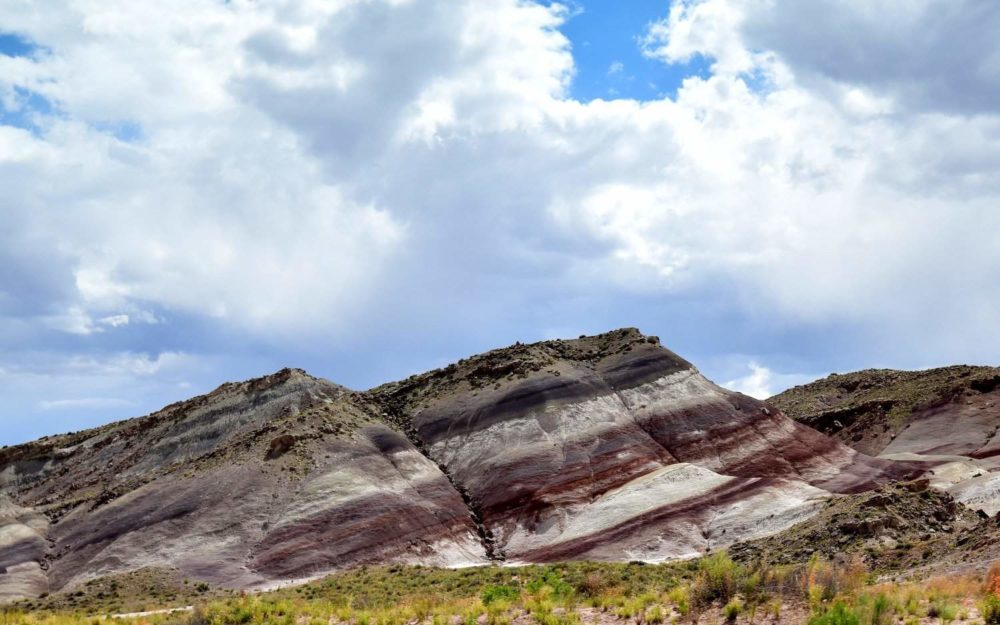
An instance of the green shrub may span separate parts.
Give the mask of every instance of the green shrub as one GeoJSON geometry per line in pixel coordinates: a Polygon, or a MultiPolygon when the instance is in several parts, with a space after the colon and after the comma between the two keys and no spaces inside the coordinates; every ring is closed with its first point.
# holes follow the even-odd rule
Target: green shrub
{"type": "Polygon", "coordinates": [[[562,579],[556,572],[549,570],[542,575],[534,579],[526,585],[527,590],[533,594],[537,594],[545,588],[551,589],[549,595],[560,598],[564,598],[572,596],[575,591],[574,587],[562,579]]]}
{"type": "Polygon", "coordinates": [[[955,620],[959,611],[958,606],[953,603],[940,599],[934,599],[928,608],[927,612],[927,616],[931,618],[938,618],[944,623],[949,623],[955,620]]]}
{"type": "Polygon", "coordinates": [[[979,607],[980,613],[986,625],[1000,625],[1000,598],[992,594],[990,594],[979,603],[979,607]]]}
{"type": "Polygon", "coordinates": [[[691,601],[697,606],[707,606],[716,601],[725,604],[736,595],[737,589],[741,586],[746,586],[748,576],[745,568],[737,564],[724,552],[718,552],[702,559],[699,564],[699,572],[690,590],[691,601]]]}
{"type": "Polygon", "coordinates": [[[742,610],[742,606],[735,598],[726,604],[723,609],[723,613],[725,620],[729,623],[734,623],[742,610]]]}
{"type": "Polygon", "coordinates": [[[690,612],[689,599],[689,593],[686,587],[679,586],[669,591],[667,596],[681,616],[685,616],[690,612]]]}
{"type": "Polygon", "coordinates": [[[496,601],[515,601],[519,599],[521,594],[519,589],[513,586],[498,585],[488,586],[482,590],[481,597],[483,604],[488,605],[496,601]]]}
{"type": "Polygon", "coordinates": [[[869,621],[870,625],[889,625],[894,622],[893,613],[894,609],[892,603],[885,595],[879,594],[875,598],[872,604],[871,617],[869,621]]]}
{"type": "Polygon", "coordinates": [[[860,618],[855,614],[842,602],[838,601],[833,604],[829,609],[822,613],[813,615],[808,622],[808,625],[860,625],[860,618]]]}

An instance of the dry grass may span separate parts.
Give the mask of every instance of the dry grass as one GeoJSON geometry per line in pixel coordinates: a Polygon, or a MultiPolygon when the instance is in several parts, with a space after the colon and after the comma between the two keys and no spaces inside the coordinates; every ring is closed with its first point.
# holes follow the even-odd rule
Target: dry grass
{"type": "Polygon", "coordinates": [[[721,553],[695,561],[661,566],[583,563],[549,566],[452,571],[410,567],[381,568],[342,574],[301,588],[259,595],[229,597],[200,604],[193,613],[166,614],[112,621],[103,616],[54,611],[0,611],[0,625],[100,625],[106,623],[158,625],[656,625],[668,623],[809,623],[813,625],[928,625],[932,623],[1000,623],[1000,597],[997,593],[1000,566],[979,577],[966,575],[937,577],[921,581],[874,583],[860,561],[836,565],[815,558],[805,565],[776,567],[741,565],[721,553]]]}

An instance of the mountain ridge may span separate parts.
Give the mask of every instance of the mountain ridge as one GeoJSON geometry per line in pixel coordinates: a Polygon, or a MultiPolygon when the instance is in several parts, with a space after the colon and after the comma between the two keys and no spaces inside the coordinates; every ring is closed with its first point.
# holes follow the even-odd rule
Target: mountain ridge
{"type": "Polygon", "coordinates": [[[893,436],[906,427],[913,416],[955,401],[970,391],[981,394],[989,394],[1000,387],[1000,367],[956,365],[912,371],[889,369],[867,369],[844,374],[835,373],[815,381],[789,389],[766,400],[801,422],[833,436],[866,453],[880,454],[891,441],[893,436]],[[872,429],[883,425],[883,434],[872,429]]]}
{"type": "Polygon", "coordinates": [[[690,557],[745,539],[775,533],[814,514],[820,502],[839,493],[859,492],[924,472],[921,463],[870,458],[791,420],[767,404],[712,384],[690,363],[632,327],[593,336],[512,345],[365,391],[354,391],[295,369],[221,386],[206,394],[170,405],[150,415],[11,448],[0,455],[0,490],[10,502],[0,516],[0,597],[29,596],[74,587],[98,577],[142,569],[178,569],[191,578],[230,588],[263,587],[359,565],[390,562],[447,566],[574,559],[659,561],[690,557]]]}

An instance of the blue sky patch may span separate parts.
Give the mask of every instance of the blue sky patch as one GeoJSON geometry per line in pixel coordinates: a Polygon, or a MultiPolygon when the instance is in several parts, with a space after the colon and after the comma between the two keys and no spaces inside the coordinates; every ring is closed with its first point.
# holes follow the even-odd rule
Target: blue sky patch
{"type": "Polygon", "coordinates": [[[132,143],[143,139],[143,131],[142,126],[138,122],[126,120],[111,122],[99,122],[92,125],[94,129],[106,134],[110,134],[120,141],[132,143]]]}
{"type": "Polygon", "coordinates": [[[675,96],[684,79],[693,75],[708,77],[711,62],[697,56],[688,63],[669,65],[661,61],[643,56],[639,42],[650,24],[667,16],[671,3],[667,0],[635,0],[625,3],[603,0],[560,2],[571,7],[571,13],[561,30],[571,42],[576,72],[571,88],[571,96],[579,100],[630,98],[640,100],[652,100],[675,96]]]}
{"type": "Polygon", "coordinates": [[[13,33],[9,33],[0,31],[0,55],[12,57],[31,57],[41,48],[25,38],[13,33]]]}
{"type": "Polygon", "coordinates": [[[20,87],[14,87],[14,94],[13,103],[0,100],[0,125],[13,126],[28,130],[37,135],[42,131],[37,119],[41,116],[46,116],[56,114],[57,110],[54,104],[39,93],[20,87]]]}

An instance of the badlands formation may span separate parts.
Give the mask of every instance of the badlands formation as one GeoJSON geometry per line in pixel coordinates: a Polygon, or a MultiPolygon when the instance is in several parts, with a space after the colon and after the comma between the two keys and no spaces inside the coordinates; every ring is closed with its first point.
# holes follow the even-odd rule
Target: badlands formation
{"type": "Polygon", "coordinates": [[[73,589],[93,579],[143,569],[176,571],[185,578],[229,588],[264,588],[365,564],[406,563],[448,567],[569,560],[658,561],[693,557],[740,542],[780,539],[779,532],[834,522],[821,513],[834,501],[848,501],[923,477],[992,513],[992,444],[1000,418],[986,406],[998,385],[978,384],[975,397],[955,399],[941,424],[960,417],[980,425],[976,436],[947,445],[934,406],[883,431],[878,418],[857,411],[852,390],[799,389],[768,404],[714,385],[683,359],[636,330],[624,329],[597,336],[515,345],[365,392],[356,392],[293,369],[216,390],[149,415],[92,430],[47,438],[0,451],[0,600],[73,589]]]}
{"type": "Polygon", "coordinates": [[[858,451],[884,459],[922,462],[934,466],[927,475],[934,486],[951,494],[959,502],[994,517],[1000,508],[1000,368],[988,367],[954,366],[921,371],[869,370],[829,377],[782,393],[769,401],[800,422],[840,440],[858,451]]]}

